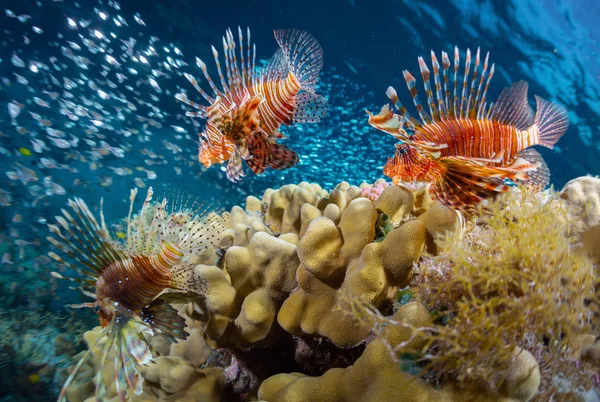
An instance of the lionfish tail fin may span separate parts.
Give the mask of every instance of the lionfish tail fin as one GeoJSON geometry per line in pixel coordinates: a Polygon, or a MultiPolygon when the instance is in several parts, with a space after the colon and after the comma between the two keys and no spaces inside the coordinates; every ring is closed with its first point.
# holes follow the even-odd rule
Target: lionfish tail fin
{"type": "Polygon", "coordinates": [[[296,97],[294,107],[293,121],[297,123],[313,123],[320,122],[322,118],[326,116],[328,108],[326,99],[320,95],[306,91],[302,91],[296,97]]]}
{"type": "Polygon", "coordinates": [[[547,101],[536,95],[535,97],[537,106],[537,110],[535,116],[535,123],[538,127],[540,140],[539,144],[545,147],[552,149],[568,128],[569,125],[567,112],[565,108],[554,103],[547,101]]]}
{"type": "Polygon", "coordinates": [[[140,317],[144,323],[150,327],[154,331],[173,344],[179,339],[186,339],[189,334],[185,331],[186,325],[185,319],[179,315],[178,311],[168,303],[186,303],[194,300],[199,297],[194,294],[185,294],[187,295],[169,293],[165,293],[155,299],[147,306],[141,310],[140,317]]]}
{"type": "Polygon", "coordinates": [[[285,58],[289,71],[296,77],[302,89],[309,92],[314,92],[319,73],[323,66],[323,52],[322,48],[315,38],[306,31],[293,29],[289,30],[276,30],[274,33],[276,39],[285,58]]]}

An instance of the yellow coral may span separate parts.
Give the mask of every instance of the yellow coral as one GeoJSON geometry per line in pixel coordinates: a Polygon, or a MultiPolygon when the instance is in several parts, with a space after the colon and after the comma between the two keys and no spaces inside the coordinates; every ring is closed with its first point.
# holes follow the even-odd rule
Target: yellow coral
{"type": "Polygon", "coordinates": [[[295,275],[299,263],[296,246],[292,243],[263,232],[258,232],[251,237],[248,247],[233,246],[229,248],[224,258],[224,271],[216,267],[198,265],[195,269],[195,275],[207,284],[208,290],[204,302],[207,324],[207,334],[222,345],[227,344],[243,347],[265,340],[276,328],[275,319],[281,304],[296,285],[295,275]]]}
{"type": "Polygon", "coordinates": [[[539,370],[533,356],[525,351],[515,354],[503,389],[494,389],[487,384],[474,384],[468,389],[460,388],[449,385],[441,390],[437,390],[427,382],[403,372],[390,350],[401,344],[408,348],[415,350],[424,346],[424,341],[419,338],[413,338],[413,328],[429,327],[432,323],[429,313],[425,307],[415,301],[400,307],[394,316],[389,319],[390,324],[381,332],[380,337],[369,343],[362,355],[353,365],[347,368],[332,368],[319,377],[309,377],[300,373],[279,374],[269,378],[262,383],[258,392],[260,398],[269,402],[288,401],[292,402],[311,401],[352,402],[389,401],[458,402],[467,401],[490,402],[507,402],[528,401],[536,391],[540,381],[539,370]]]}
{"type": "MultiPolygon", "coordinates": [[[[324,336],[340,347],[350,347],[363,341],[369,334],[369,328],[357,328],[357,322],[334,308],[338,303],[340,293],[348,292],[378,306],[391,302],[396,289],[407,284],[413,264],[419,257],[428,235],[427,226],[420,220],[410,221],[393,230],[380,242],[375,241],[376,208],[372,201],[365,198],[359,198],[352,201],[343,211],[338,226],[328,217],[316,217],[308,227],[298,246],[298,254],[301,264],[298,270],[297,277],[300,287],[285,300],[278,315],[279,324],[290,333],[298,335],[307,334],[324,336]]],[[[452,212],[455,222],[457,216],[452,212]]]]}
{"type": "Polygon", "coordinates": [[[565,185],[560,194],[560,198],[564,200],[567,207],[569,221],[575,234],[579,235],[585,252],[595,260],[600,262],[600,178],[596,177],[586,176],[573,179],[565,185]]]}

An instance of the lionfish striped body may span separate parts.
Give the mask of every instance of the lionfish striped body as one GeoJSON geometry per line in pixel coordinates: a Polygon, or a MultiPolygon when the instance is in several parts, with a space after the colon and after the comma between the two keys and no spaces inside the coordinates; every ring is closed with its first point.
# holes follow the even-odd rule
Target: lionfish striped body
{"type": "Polygon", "coordinates": [[[212,47],[221,87],[212,80],[203,61],[197,58],[197,63],[211,88],[212,95],[202,89],[195,78],[188,74],[184,75],[210,105],[204,106],[191,101],[182,93],[176,95],[177,99],[199,110],[195,112],[186,112],[186,116],[207,118],[206,127],[200,135],[199,161],[208,167],[215,163],[223,163],[229,160],[226,171],[228,179],[235,182],[244,176],[242,160],[257,174],[263,173],[266,168],[283,169],[295,166],[298,162],[298,155],[286,146],[275,141],[283,137],[278,129],[283,125],[317,122],[327,113],[326,100],[314,91],[323,64],[322,49],[316,40],[307,32],[295,30],[276,30],[275,36],[280,48],[262,70],[255,67],[256,49],[250,42],[250,32],[248,28],[245,49],[242,32],[239,28],[239,62],[236,51],[236,43],[229,29],[223,39],[226,76],[223,73],[217,50],[212,47]]]}
{"type": "Polygon", "coordinates": [[[488,68],[489,52],[480,70],[480,50],[477,50],[473,72],[470,77],[471,52],[467,49],[465,67],[462,82],[462,93],[458,95],[459,79],[458,73],[460,60],[459,51],[455,47],[453,77],[450,81],[450,60],[447,53],[442,52],[442,77],[440,77],[440,65],[434,53],[431,53],[435,94],[432,88],[430,71],[423,58],[419,57],[419,64],[426,94],[429,113],[424,108],[418,96],[415,78],[407,71],[402,72],[418,112],[420,119],[412,117],[400,102],[396,92],[391,86],[386,93],[396,108],[395,113],[386,104],[378,115],[369,114],[369,123],[374,127],[392,135],[399,140],[394,157],[390,158],[384,168],[384,173],[393,179],[394,183],[418,181],[431,183],[430,192],[444,204],[465,209],[471,208],[483,199],[508,190],[511,183],[525,183],[530,189],[541,190],[549,183],[549,171],[541,155],[531,147],[537,145],[552,148],[568,128],[568,118],[565,109],[536,96],[537,112],[533,113],[527,101],[528,83],[521,81],[503,90],[497,102],[488,104],[485,98],[495,67],[488,68]]]}
{"type": "MultiPolygon", "coordinates": [[[[93,307],[98,314],[103,331],[98,341],[106,334],[107,338],[101,362],[102,367],[108,362],[110,352],[114,352],[115,382],[119,400],[125,400],[127,386],[140,393],[143,380],[137,371],[136,365],[147,363],[152,357],[149,347],[144,340],[143,333],[158,333],[170,342],[186,338],[185,321],[169,303],[190,301],[202,296],[204,284],[191,274],[192,264],[187,262],[190,257],[214,244],[224,229],[224,217],[194,203],[188,209],[182,200],[177,200],[167,212],[168,201],[164,199],[159,203],[151,204],[153,192],[150,188],[137,220],[137,225],[133,225],[131,214],[137,190],[132,191],[125,244],[113,239],[108,233],[102,213],[100,225],[83,200],[76,198],[68,202],[76,216],[63,209],[63,216],[56,217],[57,224],[50,224],[49,228],[57,237],[48,236],[48,240],[73,262],[67,261],[54,252],[48,253],[54,260],[76,271],[80,276],[69,278],[53,272],[55,277],[72,281],[83,294],[95,300],[72,307],[93,307]],[[149,222],[144,222],[148,213],[153,217],[149,222]],[[172,289],[170,293],[162,293],[167,289],[172,289]]],[[[67,388],[91,353],[94,344],[79,362],[63,386],[58,400],[62,400],[67,388]]],[[[96,381],[96,399],[103,400],[106,390],[102,377],[103,369],[98,369],[96,381]]]]}

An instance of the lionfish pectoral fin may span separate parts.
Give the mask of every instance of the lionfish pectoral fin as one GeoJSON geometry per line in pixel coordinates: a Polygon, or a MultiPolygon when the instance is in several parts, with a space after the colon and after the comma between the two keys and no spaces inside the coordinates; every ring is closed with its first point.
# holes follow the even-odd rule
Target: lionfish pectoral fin
{"type": "Polygon", "coordinates": [[[271,162],[272,157],[270,149],[270,144],[266,138],[258,131],[255,132],[246,139],[246,146],[250,157],[245,161],[255,174],[260,174],[264,172],[271,162]]]}
{"type": "Polygon", "coordinates": [[[185,339],[189,334],[185,331],[186,323],[184,318],[179,315],[177,310],[168,303],[169,297],[165,297],[166,294],[156,298],[147,306],[143,308],[140,314],[141,320],[154,331],[159,334],[171,343],[175,343],[179,339],[185,339]]]}
{"type": "Polygon", "coordinates": [[[273,138],[282,139],[289,138],[286,136],[277,129],[273,131],[269,136],[273,138]]]}
{"type": "Polygon", "coordinates": [[[296,96],[293,115],[293,121],[299,123],[313,123],[320,122],[321,119],[327,115],[327,101],[323,96],[306,91],[302,91],[296,96]]]}
{"type": "Polygon", "coordinates": [[[271,143],[270,148],[271,156],[270,167],[276,170],[280,170],[287,169],[293,167],[298,164],[299,160],[298,154],[283,144],[271,143]]]}
{"type": "Polygon", "coordinates": [[[533,165],[537,166],[535,170],[529,171],[527,173],[528,179],[524,183],[530,191],[542,191],[547,187],[550,181],[550,171],[545,161],[540,153],[534,149],[528,148],[516,154],[521,158],[527,161],[533,165]]]}
{"type": "Polygon", "coordinates": [[[505,167],[506,169],[517,172],[518,171],[522,172],[526,172],[534,170],[538,167],[537,161],[529,161],[521,156],[515,158],[515,160],[505,167]]]}
{"type": "Polygon", "coordinates": [[[264,100],[262,97],[257,95],[251,98],[240,106],[233,117],[230,127],[227,131],[227,135],[231,138],[243,139],[246,138],[259,129],[260,119],[259,106],[264,100]]]}
{"type": "Polygon", "coordinates": [[[96,303],[82,303],[78,304],[69,304],[65,306],[73,309],[88,308],[94,308],[96,305],[96,303]]]}
{"type": "Polygon", "coordinates": [[[439,159],[442,174],[441,179],[431,186],[430,191],[443,203],[461,209],[468,209],[473,207],[482,200],[493,196],[498,193],[508,191],[509,187],[505,182],[506,178],[513,181],[527,179],[527,175],[522,172],[512,170],[508,168],[501,168],[489,166],[485,166],[456,157],[445,157],[439,159]]]}
{"type": "Polygon", "coordinates": [[[241,180],[245,175],[243,171],[242,163],[242,159],[238,151],[235,149],[230,158],[226,168],[226,174],[228,179],[233,182],[237,182],[241,180]]]}
{"type": "Polygon", "coordinates": [[[69,386],[75,378],[79,371],[86,361],[90,358],[92,351],[95,347],[106,334],[108,331],[108,326],[102,330],[100,335],[92,345],[88,349],[79,361],[63,385],[57,399],[58,402],[66,402],[66,398],[65,395],[69,386]]]}
{"type": "Polygon", "coordinates": [[[495,154],[494,154],[492,158],[479,158],[467,157],[457,156],[456,158],[464,160],[470,162],[472,162],[481,166],[486,166],[490,163],[501,163],[503,159],[504,155],[504,150],[502,150],[495,154]]]}

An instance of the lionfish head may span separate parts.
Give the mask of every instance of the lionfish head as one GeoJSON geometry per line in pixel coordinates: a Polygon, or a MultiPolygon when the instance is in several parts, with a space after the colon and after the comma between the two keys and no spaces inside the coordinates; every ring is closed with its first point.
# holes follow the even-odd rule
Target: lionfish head
{"type": "Polygon", "coordinates": [[[388,160],[384,167],[384,174],[393,179],[394,184],[401,182],[411,182],[424,181],[426,175],[429,170],[432,161],[430,155],[418,148],[405,143],[398,143],[396,147],[395,155],[388,160]]]}

